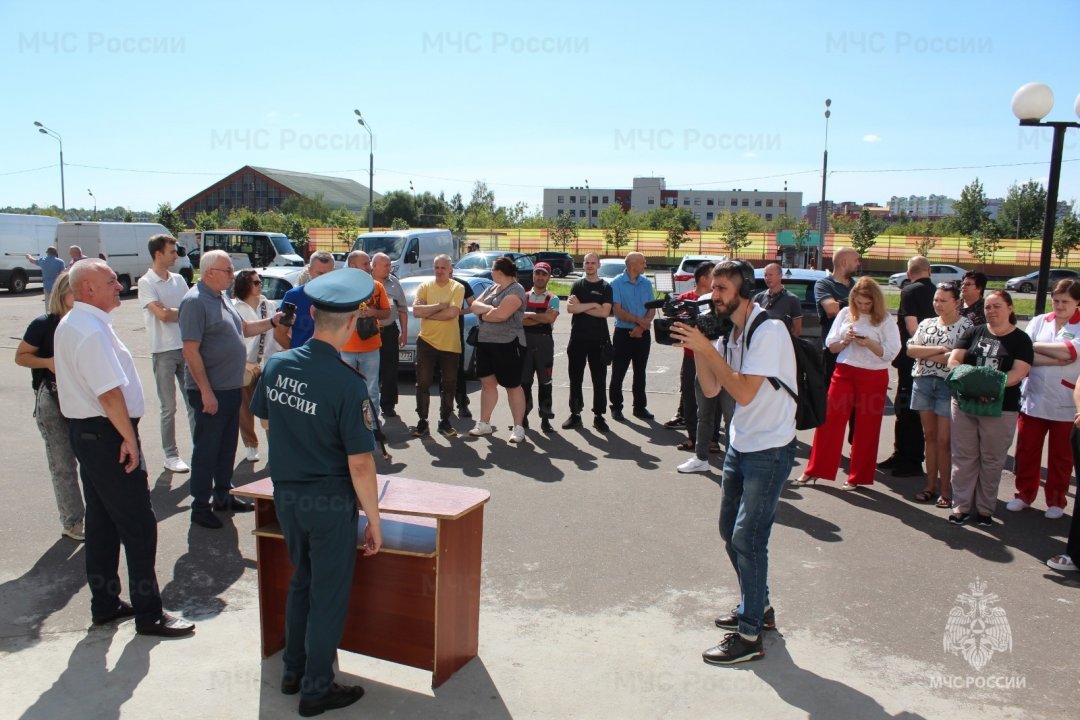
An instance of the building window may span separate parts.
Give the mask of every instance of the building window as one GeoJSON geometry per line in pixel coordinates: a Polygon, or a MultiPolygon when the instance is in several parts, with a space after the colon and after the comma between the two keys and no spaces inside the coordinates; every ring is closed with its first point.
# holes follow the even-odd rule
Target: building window
{"type": "Polygon", "coordinates": [[[756,199],[754,203],[754,206],[757,207],[761,207],[762,205],[762,200],[758,199],[756,199]]]}
{"type": "Polygon", "coordinates": [[[711,222],[714,218],[714,212],[710,211],[706,213],[706,220],[711,222]]]}
{"type": "Polygon", "coordinates": [[[714,204],[714,199],[712,198],[707,198],[706,203],[707,206],[713,206],[714,204]]]}
{"type": "Polygon", "coordinates": [[[773,207],[773,200],[771,199],[766,199],[765,204],[766,207],[773,207]]]}
{"type": "Polygon", "coordinates": [[[720,207],[724,207],[725,205],[725,200],[723,199],[718,199],[717,202],[717,206],[720,207]]]}
{"type": "Polygon", "coordinates": [[[603,204],[608,204],[609,202],[609,196],[603,196],[602,200],[603,204]]]}
{"type": "Polygon", "coordinates": [[[749,205],[749,199],[745,198],[743,198],[741,203],[743,207],[748,207],[749,205]]]}
{"type": "Polygon", "coordinates": [[[598,211],[594,209],[594,210],[591,211],[591,217],[596,218],[598,217],[598,211]]]}
{"type": "Polygon", "coordinates": [[[695,206],[699,206],[700,204],[700,198],[694,198],[694,204],[695,206]]]}
{"type": "Polygon", "coordinates": [[[647,204],[650,205],[654,205],[655,203],[655,198],[650,196],[648,199],[647,204]]]}
{"type": "Polygon", "coordinates": [[[563,204],[564,202],[564,196],[560,195],[557,198],[557,203],[559,204],[563,204]]]}
{"type": "Polygon", "coordinates": [[[598,196],[592,196],[591,201],[594,205],[595,204],[598,202],[598,196]]]}
{"type": "Polygon", "coordinates": [[[765,214],[765,218],[767,221],[771,221],[773,218],[773,214],[771,213],[767,213],[765,214]]]}
{"type": "Polygon", "coordinates": [[[579,213],[579,217],[586,217],[586,211],[584,210],[580,210],[579,213]]]}
{"type": "Polygon", "coordinates": [[[689,206],[690,202],[690,199],[688,198],[684,198],[683,201],[683,205],[685,206],[689,206]]]}
{"type": "Polygon", "coordinates": [[[570,196],[569,199],[570,204],[574,204],[578,201],[577,200],[576,196],[570,196]]]}

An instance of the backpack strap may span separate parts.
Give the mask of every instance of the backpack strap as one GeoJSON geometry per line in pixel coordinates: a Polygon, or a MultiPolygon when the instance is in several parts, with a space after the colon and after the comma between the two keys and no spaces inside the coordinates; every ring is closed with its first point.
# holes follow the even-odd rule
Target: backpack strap
{"type": "MultiPolygon", "coordinates": [[[[747,330],[744,342],[746,350],[748,350],[752,336],[756,329],[766,321],[770,319],[767,313],[762,310],[754,319],[747,330]]],[[[779,390],[782,386],[794,400],[798,401],[798,394],[790,388],[787,384],[775,377],[768,377],[766,378],[775,390],[779,390]]]]}

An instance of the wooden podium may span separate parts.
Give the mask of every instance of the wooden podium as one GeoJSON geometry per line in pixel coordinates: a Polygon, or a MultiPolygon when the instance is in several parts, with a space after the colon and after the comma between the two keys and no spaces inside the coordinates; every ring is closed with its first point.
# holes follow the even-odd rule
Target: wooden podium
{"type": "MultiPolygon", "coordinates": [[[[339,648],[354,652],[432,671],[432,687],[438,687],[477,654],[484,505],[491,495],[486,490],[379,475],[378,482],[383,545],[378,555],[367,557],[357,554],[348,615],[339,648]]],[[[232,490],[234,495],[254,499],[258,584],[263,658],[285,648],[285,607],[292,568],[275,511],[272,480],[263,479],[232,490]]],[[[357,546],[362,546],[366,518],[361,510],[357,546]]]]}

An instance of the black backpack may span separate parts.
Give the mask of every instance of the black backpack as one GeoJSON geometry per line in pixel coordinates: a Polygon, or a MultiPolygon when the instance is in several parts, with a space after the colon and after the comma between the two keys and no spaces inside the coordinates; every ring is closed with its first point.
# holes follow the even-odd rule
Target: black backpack
{"type": "MultiPolygon", "coordinates": [[[[775,377],[766,378],[777,391],[782,387],[792,396],[796,403],[796,430],[805,430],[817,428],[824,423],[827,404],[827,389],[824,383],[824,374],[822,357],[818,348],[811,342],[803,338],[790,335],[793,345],[796,363],[797,392],[775,377]]],[[[755,329],[770,317],[762,311],[754,320],[746,332],[745,347],[749,350],[749,344],[755,329]]]]}

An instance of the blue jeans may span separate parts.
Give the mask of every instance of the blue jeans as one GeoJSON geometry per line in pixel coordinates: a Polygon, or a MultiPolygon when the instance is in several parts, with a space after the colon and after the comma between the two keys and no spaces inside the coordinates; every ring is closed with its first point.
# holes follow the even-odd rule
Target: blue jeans
{"type": "Polygon", "coordinates": [[[756,637],[762,629],[764,611],[770,604],[767,581],[768,563],[768,543],[781,491],[793,468],[796,444],[794,438],[788,445],[755,452],[742,453],[729,446],[724,462],[722,482],[722,499],[719,520],[719,531],[739,581],[740,593],[738,631],[745,636],[756,637]]]}
{"type": "Polygon", "coordinates": [[[380,399],[380,349],[366,352],[341,352],[341,358],[346,364],[360,372],[364,377],[373,413],[377,413],[381,410],[380,399]]]}

